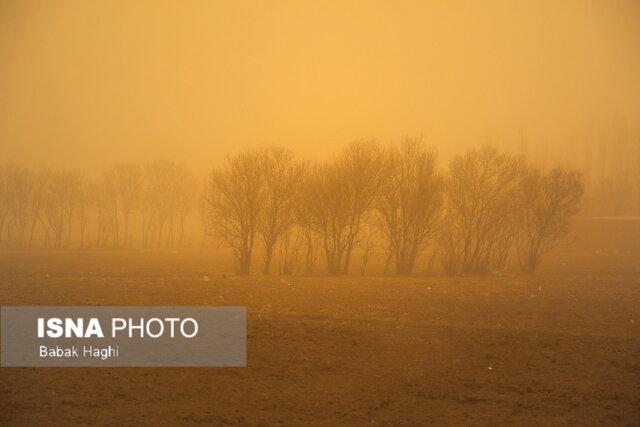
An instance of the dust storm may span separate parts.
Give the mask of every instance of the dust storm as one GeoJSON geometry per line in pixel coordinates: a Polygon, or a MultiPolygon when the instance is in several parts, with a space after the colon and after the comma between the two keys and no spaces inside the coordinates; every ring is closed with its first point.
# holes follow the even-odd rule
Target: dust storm
{"type": "Polygon", "coordinates": [[[9,424],[196,424],[227,425],[636,424],[640,416],[640,315],[640,3],[633,1],[344,1],[40,2],[7,0],[0,4],[0,300],[3,306],[242,306],[247,308],[247,366],[243,368],[161,368],[41,369],[3,367],[0,382],[0,421],[9,424]]]}

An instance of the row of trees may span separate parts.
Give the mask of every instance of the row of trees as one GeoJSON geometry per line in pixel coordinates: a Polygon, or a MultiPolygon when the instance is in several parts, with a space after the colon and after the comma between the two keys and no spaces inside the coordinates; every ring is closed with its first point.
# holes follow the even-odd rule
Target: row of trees
{"type": "MultiPolygon", "coordinates": [[[[633,141],[621,135],[616,138],[611,138],[609,146],[603,141],[598,148],[596,154],[590,154],[582,167],[589,190],[585,198],[584,212],[590,216],[640,216],[640,139],[633,141]]],[[[587,145],[586,150],[596,151],[593,145],[587,145]]]]}
{"type": "Polygon", "coordinates": [[[179,245],[185,241],[185,221],[188,214],[195,207],[196,187],[195,179],[185,164],[168,160],[156,160],[143,166],[132,163],[118,164],[106,170],[96,179],[91,180],[76,171],[45,168],[33,171],[11,162],[0,166],[0,243],[9,247],[33,247],[38,239],[44,247],[53,248],[72,247],[72,235],[80,247],[132,247],[134,232],[131,226],[132,221],[136,222],[135,235],[140,247],[153,248],[179,245]]]}
{"type": "Polygon", "coordinates": [[[407,276],[424,260],[423,268],[432,266],[438,258],[448,274],[481,274],[505,268],[508,259],[517,259],[523,271],[534,272],[542,255],[558,244],[567,233],[571,217],[578,212],[583,191],[580,174],[570,169],[535,167],[518,156],[491,148],[471,150],[452,159],[446,171],[439,170],[435,150],[423,146],[419,139],[406,139],[399,144],[383,145],[370,141],[354,142],[329,161],[313,162],[297,159],[292,151],[277,147],[243,151],[229,158],[213,171],[204,187],[199,187],[193,174],[182,162],[158,160],[143,164],[127,163],[112,166],[91,180],[75,171],[47,169],[31,170],[9,162],[0,167],[0,245],[7,247],[42,247],[171,248],[187,246],[188,227],[193,231],[196,213],[204,220],[197,230],[232,249],[239,273],[249,273],[255,254],[262,255],[261,269],[264,273],[311,274],[322,269],[333,275],[346,274],[353,270],[354,254],[359,258],[360,271],[364,273],[373,252],[384,252],[384,271],[407,276]]]}
{"type": "Polygon", "coordinates": [[[312,274],[319,252],[330,275],[349,273],[355,248],[362,249],[361,270],[365,269],[374,243],[383,242],[387,255],[385,273],[392,265],[398,275],[410,274],[428,245],[435,248],[429,262],[433,262],[437,251],[448,274],[481,274],[504,268],[510,255],[515,254],[523,271],[528,274],[536,269],[542,255],[558,244],[567,233],[570,220],[578,211],[583,190],[580,176],[576,171],[558,168],[542,169],[526,163],[523,158],[491,148],[471,150],[453,159],[446,174],[438,172],[436,151],[424,147],[419,139],[406,139],[401,144],[384,146],[371,141],[354,142],[330,161],[314,163],[296,160],[291,151],[277,147],[243,151],[230,158],[212,173],[205,194],[204,212],[208,234],[223,240],[234,252],[239,273],[249,273],[256,243],[260,243],[263,254],[263,273],[271,273],[274,253],[278,249],[281,273],[290,274],[294,268],[312,274]]]}

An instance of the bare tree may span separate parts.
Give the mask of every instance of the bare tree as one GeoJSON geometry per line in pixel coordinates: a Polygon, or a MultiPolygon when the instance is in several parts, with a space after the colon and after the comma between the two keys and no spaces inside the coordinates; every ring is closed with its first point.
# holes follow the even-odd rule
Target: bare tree
{"type": "Polygon", "coordinates": [[[279,274],[288,275],[292,274],[294,270],[294,265],[299,265],[299,259],[298,259],[303,238],[303,231],[301,227],[297,226],[289,226],[279,240],[280,241],[279,254],[280,261],[279,270],[279,274]]]}
{"type": "Polygon", "coordinates": [[[114,248],[120,246],[120,231],[119,224],[120,202],[118,192],[118,178],[113,167],[104,170],[102,174],[101,188],[99,196],[100,198],[98,206],[100,211],[99,217],[103,221],[102,226],[104,241],[105,247],[111,238],[111,244],[114,248]]]}
{"type": "Polygon", "coordinates": [[[222,166],[214,170],[211,174],[207,196],[207,226],[209,233],[222,239],[231,247],[237,262],[237,272],[241,274],[249,274],[251,267],[251,259],[265,196],[264,174],[262,169],[264,153],[256,151],[243,151],[227,160],[222,166]]]}
{"type": "Polygon", "coordinates": [[[360,268],[360,275],[364,276],[372,253],[374,248],[375,248],[376,236],[375,230],[373,226],[369,225],[364,227],[363,233],[363,240],[362,248],[363,250],[360,268]]]}
{"type": "Polygon", "coordinates": [[[309,202],[311,198],[316,197],[313,187],[314,183],[309,168],[309,164],[306,163],[300,177],[300,189],[295,207],[295,218],[303,239],[304,265],[304,273],[311,276],[314,272],[316,263],[318,242],[318,235],[313,226],[314,225],[312,211],[312,206],[309,202]]]}
{"type": "Polygon", "coordinates": [[[82,181],[78,196],[77,209],[76,207],[79,230],[79,246],[81,249],[85,248],[86,232],[90,214],[90,209],[93,201],[92,196],[90,193],[92,186],[85,180],[82,181]]]}
{"type": "Polygon", "coordinates": [[[144,188],[141,200],[143,209],[143,247],[153,247],[172,246],[175,242],[175,231],[191,208],[195,185],[195,181],[189,169],[184,163],[165,159],[160,159],[147,163],[145,167],[145,175],[144,188]]]}
{"type": "Polygon", "coordinates": [[[119,202],[117,180],[117,176],[113,169],[106,169],[102,175],[102,179],[98,184],[97,192],[95,196],[95,201],[98,213],[98,227],[97,246],[109,246],[109,241],[112,247],[119,247],[119,202]]]}
{"type": "Polygon", "coordinates": [[[31,226],[28,245],[31,246],[33,242],[36,226],[40,222],[45,227],[45,222],[43,217],[43,213],[45,198],[52,172],[51,169],[39,169],[34,175],[34,178],[30,201],[30,206],[31,226]]]}
{"type": "Polygon", "coordinates": [[[571,218],[579,212],[581,198],[584,190],[580,175],[576,171],[557,168],[544,172],[538,169],[530,168],[521,184],[519,193],[520,209],[520,234],[517,246],[520,266],[523,272],[528,274],[534,272],[538,265],[542,255],[552,249],[567,235],[571,218]]]}
{"type": "Polygon", "coordinates": [[[167,171],[170,178],[170,184],[165,190],[165,196],[164,200],[167,223],[165,245],[170,248],[176,244],[176,229],[179,228],[180,234],[177,239],[180,245],[184,242],[184,222],[186,217],[192,208],[196,185],[195,180],[188,167],[183,162],[172,162],[170,169],[167,171]]]}
{"type": "Polygon", "coordinates": [[[115,204],[117,208],[122,213],[123,221],[123,247],[129,247],[131,242],[131,237],[129,231],[130,219],[132,212],[139,208],[142,188],[142,172],[139,165],[131,163],[122,163],[114,166],[107,172],[113,185],[113,194],[117,199],[115,204]]]}
{"type": "Polygon", "coordinates": [[[10,203],[11,181],[10,176],[12,167],[14,167],[12,163],[8,163],[0,165],[0,243],[2,242],[4,231],[4,227],[10,212],[10,203]]]}
{"type": "Polygon", "coordinates": [[[145,247],[151,248],[155,245],[159,247],[161,244],[162,235],[168,214],[167,210],[166,195],[167,188],[170,186],[170,175],[171,164],[169,160],[161,159],[146,163],[145,168],[145,177],[144,196],[143,200],[145,208],[143,226],[143,242],[145,247]]]}
{"type": "Polygon", "coordinates": [[[382,178],[380,174],[382,163],[381,149],[378,144],[370,141],[352,143],[335,160],[314,167],[308,182],[309,187],[306,191],[310,225],[319,236],[323,246],[328,274],[348,274],[353,249],[366,213],[372,209],[382,178]]]}
{"type": "Polygon", "coordinates": [[[201,248],[207,248],[210,243],[208,229],[208,210],[207,201],[209,189],[209,179],[211,178],[207,176],[201,183],[198,188],[197,194],[195,196],[195,206],[197,215],[198,215],[200,227],[200,244],[201,248]]]}
{"type": "Polygon", "coordinates": [[[449,176],[445,183],[445,208],[439,240],[445,270],[450,274],[483,274],[489,272],[495,265],[497,254],[507,252],[511,239],[506,239],[503,231],[510,223],[516,214],[517,202],[517,195],[524,172],[524,160],[507,153],[502,153],[491,147],[478,150],[470,150],[464,155],[455,157],[451,162],[449,176]]]}
{"type": "Polygon", "coordinates": [[[187,237],[185,227],[186,219],[191,212],[197,205],[198,201],[197,199],[200,193],[196,179],[189,170],[182,178],[180,185],[182,189],[176,193],[177,219],[179,226],[179,236],[178,243],[180,247],[184,247],[187,243],[187,237]]]}
{"type": "Polygon", "coordinates": [[[634,146],[633,159],[633,180],[635,184],[635,214],[640,216],[640,137],[636,142],[634,146]]]}
{"type": "Polygon", "coordinates": [[[297,200],[298,186],[302,170],[302,165],[295,162],[292,151],[274,146],[265,151],[262,156],[262,168],[264,187],[264,193],[263,206],[257,227],[265,249],[264,257],[263,274],[269,274],[276,244],[287,232],[294,222],[295,216],[295,204],[297,200]]]}
{"type": "Polygon", "coordinates": [[[22,244],[24,240],[25,231],[30,221],[30,203],[33,186],[33,176],[29,170],[21,166],[13,165],[8,170],[7,179],[8,190],[9,223],[8,231],[10,242],[18,246],[22,244]]]}
{"type": "Polygon", "coordinates": [[[400,146],[391,146],[385,153],[384,166],[380,173],[384,177],[376,203],[379,220],[379,227],[386,239],[390,250],[389,256],[395,258],[396,273],[402,275],[411,273],[416,259],[428,239],[435,234],[435,225],[439,217],[442,205],[442,177],[435,172],[436,155],[433,150],[424,150],[419,139],[405,139],[400,146]]]}
{"type": "Polygon", "coordinates": [[[141,239],[143,248],[150,248],[153,244],[153,237],[155,234],[156,221],[160,214],[158,210],[160,206],[160,196],[158,193],[161,188],[161,184],[156,185],[155,182],[159,180],[154,176],[158,173],[148,163],[145,167],[145,176],[141,201],[142,225],[142,235],[141,239]]]}
{"type": "Polygon", "coordinates": [[[53,241],[51,241],[47,237],[47,244],[57,249],[61,247],[63,242],[63,233],[65,229],[69,199],[68,183],[67,176],[65,171],[54,171],[51,176],[50,183],[45,194],[44,203],[44,216],[46,220],[48,228],[51,232],[53,241]]]}
{"type": "Polygon", "coordinates": [[[328,274],[340,274],[343,270],[344,253],[347,247],[347,240],[349,232],[350,212],[350,204],[349,195],[345,188],[346,184],[337,165],[326,163],[321,165],[314,165],[307,183],[308,187],[305,192],[307,196],[305,203],[307,207],[309,216],[309,225],[320,237],[321,242],[324,252],[328,274]]]}
{"type": "Polygon", "coordinates": [[[76,209],[80,203],[83,195],[82,192],[83,177],[79,173],[72,171],[67,171],[64,175],[66,183],[66,188],[67,196],[66,198],[67,204],[66,208],[67,212],[67,247],[71,247],[71,242],[73,223],[73,219],[76,213],[76,209]]]}

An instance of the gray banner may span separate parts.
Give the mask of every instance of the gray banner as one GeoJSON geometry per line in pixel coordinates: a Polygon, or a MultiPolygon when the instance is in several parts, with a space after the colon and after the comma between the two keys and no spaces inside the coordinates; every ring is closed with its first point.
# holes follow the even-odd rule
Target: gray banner
{"type": "Polygon", "coordinates": [[[2,306],[1,311],[1,366],[8,367],[240,367],[246,366],[246,309],[242,307],[174,307],[122,306],[2,306]]]}

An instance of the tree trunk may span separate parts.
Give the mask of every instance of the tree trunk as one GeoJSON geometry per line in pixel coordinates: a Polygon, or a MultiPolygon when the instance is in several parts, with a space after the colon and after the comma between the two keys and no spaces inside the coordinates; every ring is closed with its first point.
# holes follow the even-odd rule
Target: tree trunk
{"type": "Polygon", "coordinates": [[[273,256],[273,252],[274,244],[271,242],[265,244],[265,254],[264,261],[263,274],[267,275],[270,274],[270,270],[273,256]]]}
{"type": "Polygon", "coordinates": [[[68,218],[68,223],[67,242],[67,247],[70,248],[71,246],[71,242],[72,222],[72,211],[70,208],[68,218]]]}
{"type": "Polygon", "coordinates": [[[38,217],[36,216],[34,216],[34,218],[32,222],[30,233],[28,244],[28,247],[31,248],[32,246],[32,245],[36,224],[38,217]]]}
{"type": "Polygon", "coordinates": [[[310,235],[305,239],[307,240],[306,263],[305,270],[305,274],[309,275],[313,274],[314,264],[313,242],[311,237],[310,235]]]}
{"type": "Polygon", "coordinates": [[[129,245],[129,235],[128,230],[129,218],[129,214],[127,211],[124,215],[124,247],[128,247],[129,245]]]}
{"type": "Polygon", "coordinates": [[[385,264],[383,272],[383,275],[387,275],[394,252],[393,249],[391,249],[388,254],[385,264]]]}

